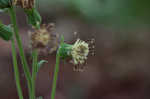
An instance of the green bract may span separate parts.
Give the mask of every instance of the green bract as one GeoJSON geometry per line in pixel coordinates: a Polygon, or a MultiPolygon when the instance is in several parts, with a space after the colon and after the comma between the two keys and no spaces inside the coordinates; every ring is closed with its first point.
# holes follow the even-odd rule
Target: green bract
{"type": "Polygon", "coordinates": [[[59,48],[58,53],[59,53],[61,58],[64,59],[70,57],[70,53],[71,51],[72,45],[64,43],[62,43],[59,48]]]}
{"type": "Polygon", "coordinates": [[[27,15],[28,23],[32,25],[37,28],[40,28],[41,21],[41,17],[38,11],[34,8],[30,9],[26,9],[24,10],[27,15]]]}
{"type": "Polygon", "coordinates": [[[10,8],[12,4],[12,0],[0,0],[0,9],[9,8],[10,8]]]}
{"type": "Polygon", "coordinates": [[[5,40],[7,41],[11,39],[13,34],[11,27],[0,23],[0,37],[5,40]]]}

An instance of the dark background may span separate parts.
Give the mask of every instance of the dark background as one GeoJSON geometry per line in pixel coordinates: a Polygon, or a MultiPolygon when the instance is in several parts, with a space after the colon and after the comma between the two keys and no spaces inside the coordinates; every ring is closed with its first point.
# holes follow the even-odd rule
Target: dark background
{"type": "MultiPolygon", "coordinates": [[[[150,28],[149,30],[150,22],[150,0],[37,0],[37,7],[42,17],[43,23],[50,23],[52,22],[56,24],[56,32],[64,35],[66,42],[71,43],[77,39],[74,35],[74,32],[77,32],[77,36],[83,40],[87,40],[93,38],[96,40],[95,45],[95,56],[89,56],[87,61],[87,65],[88,69],[84,72],[75,72],[72,70],[73,66],[72,64],[61,62],[60,69],[59,78],[58,82],[57,87],[56,99],[150,99],[149,90],[150,92],[150,60],[150,28]]],[[[17,94],[15,87],[15,82],[14,78],[12,61],[11,54],[11,49],[10,42],[6,42],[0,39],[0,99],[18,99],[17,94]]],[[[52,80],[52,76],[55,63],[55,53],[51,55],[40,56],[41,59],[45,59],[49,61],[47,64],[44,64],[39,72],[38,77],[36,83],[36,88],[37,96],[42,96],[46,99],[50,99],[51,88],[52,80]]],[[[24,47],[27,57],[30,63],[30,58],[28,54],[29,50],[28,48],[29,44],[28,39],[28,31],[32,29],[27,25],[25,14],[21,8],[17,8],[17,16],[18,24],[23,41],[24,47]]],[[[22,87],[24,91],[24,95],[27,99],[27,86],[22,69],[21,64],[19,65],[20,71],[20,76],[22,84],[22,87]]],[[[0,13],[0,19],[3,23],[7,24],[11,23],[8,14],[7,14],[0,13]]],[[[19,61],[19,54],[18,59],[19,61]]]]}

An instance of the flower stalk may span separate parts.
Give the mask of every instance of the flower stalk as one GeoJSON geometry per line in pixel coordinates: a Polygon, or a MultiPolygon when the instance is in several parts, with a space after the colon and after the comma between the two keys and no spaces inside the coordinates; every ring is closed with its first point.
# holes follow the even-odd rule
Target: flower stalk
{"type": "Polygon", "coordinates": [[[56,91],[57,82],[59,70],[60,56],[60,50],[61,46],[64,42],[64,38],[62,35],[61,39],[61,43],[59,49],[57,50],[56,59],[56,63],[53,77],[52,89],[51,94],[51,99],[55,99],[55,95],[56,91]]]}
{"type": "Polygon", "coordinates": [[[35,99],[36,98],[35,89],[35,84],[37,71],[38,67],[37,69],[38,65],[37,67],[38,61],[38,53],[35,49],[32,54],[33,59],[32,57],[33,60],[32,65],[32,99],[35,99]]]}
{"type": "Polygon", "coordinates": [[[52,90],[51,95],[51,99],[55,99],[55,95],[56,91],[57,82],[59,70],[60,56],[59,52],[58,50],[56,57],[56,63],[54,73],[53,79],[52,90]]]}
{"type": "Polygon", "coordinates": [[[31,76],[28,66],[27,61],[28,60],[26,60],[24,52],[23,47],[20,36],[19,37],[19,32],[16,21],[16,14],[14,10],[14,9],[13,5],[9,10],[10,15],[12,24],[13,24],[13,28],[15,36],[19,50],[21,60],[23,67],[23,71],[24,69],[25,76],[27,80],[27,84],[28,86],[30,99],[33,99],[31,98],[32,94],[31,96],[32,91],[31,87],[32,89],[31,76]]]}
{"type": "Polygon", "coordinates": [[[14,68],[14,72],[16,84],[18,94],[19,98],[19,99],[23,99],[23,96],[21,87],[19,75],[19,71],[18,67],[16,54],[15,43],[14,39],[11,40],[12,52],[13,64],[14,68]]]}

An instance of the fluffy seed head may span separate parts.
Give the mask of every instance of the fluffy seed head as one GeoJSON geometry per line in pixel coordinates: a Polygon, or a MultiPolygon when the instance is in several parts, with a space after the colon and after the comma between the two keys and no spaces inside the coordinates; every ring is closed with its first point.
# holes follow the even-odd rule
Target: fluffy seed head
{"type": "Polygon", "coordinates": [[[86,42],[79,39],[77,39],[77,40],[73,46],[72,45],[71,53],[72,59],[73,57],[73,62],[75,65],[79,64],[83,64],[87,58],[87,57],[89,53],[89,46],[87,42],[86,44],[86,42]]]}

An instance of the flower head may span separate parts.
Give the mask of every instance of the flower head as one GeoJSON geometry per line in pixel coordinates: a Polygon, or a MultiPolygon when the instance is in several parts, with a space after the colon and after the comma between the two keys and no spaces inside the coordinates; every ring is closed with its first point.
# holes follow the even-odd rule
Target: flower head
{"type": "Polygon", "coordinates": [[[36,49],[41,52],[41,51],[45,53],[49,52],[50,53],[54,52],[54,50],[55,52],[58,46],[58,35],[53,33],[54,24],[49,24],[48,26],[44,24],[39,28],[41,29],[35,29],[35,31],[33,32],[29,32],[30,39],[31,43],[31,47],[32,49],[36,49]]]}
{"type": "Polygon", "coordinates": [[[89,46],[87,42],[86,44],[86,42],[79,39],[77,39],[77,40],[73,46],[72,45],[71,51],[71,55],[73,59],[73,63],[76,65],[79,64],[83,64],[87,58],[87,57],[89,53],[89,46]]]}
{"type": "Polygon", "coordinates": [[[34,7],[35,1],[36,0],[13,0],[13,4],[16,5],[20,6],[25,9],[30,9],[34,7]]]}
{"type": "Polygon", "coordinates": [[[84,70],[86,61],[88,57],[89,54],[92,53],[93,53],[94,45],[93,46],[94,40],[90,40],[90,42],[86,42],[82,40],[78,39],[77,40],[74,44],[71,45],[71,44],[64,43],[64,42],[60,44],[59,51],[58,49],[59,54],[62,59],[71,58],[71,63],[75,64],[74,65],[74,71],[78,71],[80,72],[84,70]],[[92,44],[92,48],[91,46],[92,44]]]}

